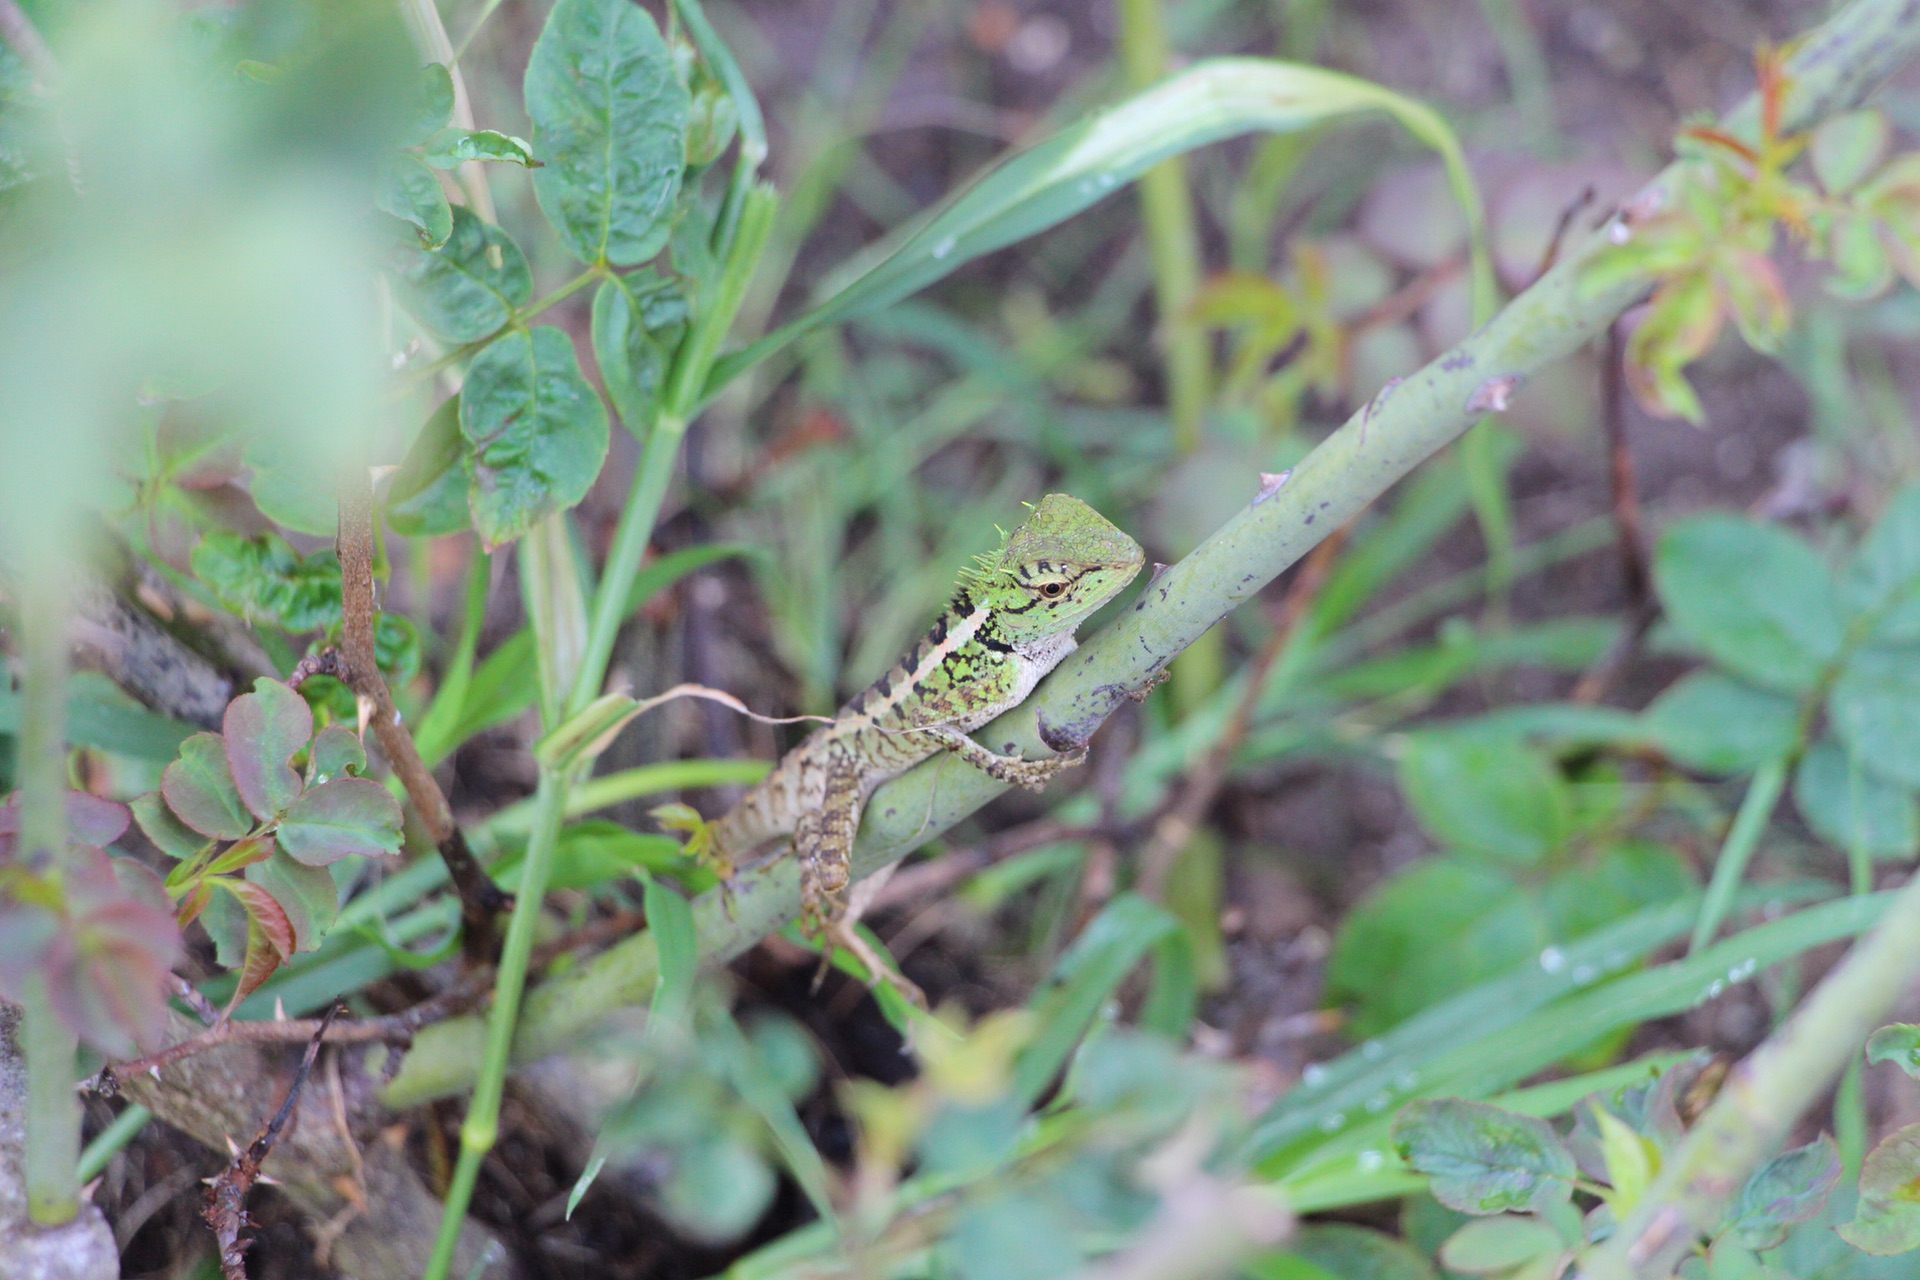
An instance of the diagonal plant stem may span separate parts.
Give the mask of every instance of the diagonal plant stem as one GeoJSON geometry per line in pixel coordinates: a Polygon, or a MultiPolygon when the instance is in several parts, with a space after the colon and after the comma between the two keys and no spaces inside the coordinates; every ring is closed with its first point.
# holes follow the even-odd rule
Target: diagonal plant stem
{"type": "MultiPolygon", "coordinates": [[[[1627,280],[1602,290],[1580,285],[1586,267],[1634,229],[1634,211],[1668,206],[1694,175],[1675,162],[1475,334],[1376,398],[1318,447],[1271,496],[1257,497],[1194,552],[1149,584],[1132,609],[1082,647],[1020,706],[981,731],[980,740],[995,748],[1041,755],[1082,740],[1186,646],[1489,411],[1499,410],[1518,383],[1597,337],[1653,284],[1650,279],[1627,280]]],[[[1796,130],[1855,105],[1920,49],[1920,19],[1900,0],[1858,0],[1795,45],[1785,119],[1796,130]]],[[[871,875],[976,811],[1005,788],[976,770],[941,759],[922,765],[877,791],[867,810],[855,855],[855,876],[871,875]]],[[[562,1048],[621,1006],[645,1003],[653,988],[656,961],[652,937],[643,933],[613,947],[566,977],[530,993],[512,1052],[522,1062],[562,1048]]],[[[727,961],[796,918],[799,872],[792,859],[778,859],[740,875],[729,907],[713,892],[693,904],[702,954],[711,962],[727,961]]],[[[384,1094],[390,1105],[408,1105],[471,1088],[484,1034],[478,1019],[452,1019],[423,1031],[384,1094]]],[[[1727,128],[1750,129],[1758,117],[1752,98],[1728,117],[1727,128]]]]}
{"type": "Polygon", "coordinates": [[[1799,1115],[1822,1096],[1847,1063],[1860,1053],[1866,1036],[1907,989],[1920,968],[1920,876],[1914,876],[1893,900],[1879,924],[1817,988],[1787,1023],[1733,1070],[1717,1097],[1641,1201],[1640,1208],[1596,1255],[1583,1261],[1574,1280],[1647,1280],[1668,1276],[1701,1235],[1711,1233],[1752,1170],[1778,1147],[1799,1115]]]}
{"type": "Polygon", "coordinates": [[[374,594],[374,537],[371,488],[365,471],[359,471],[344,482],[339,497],[340,522],[337,546],[343,577],[343,615],[342,644],[346,667],[343,674],[350,689],[371,708],[368,721],[444,863],[461,902],[463,952],[471,963],[489,962],[499,945],[496,914],[512,901],[486,873],[470,849],[445,796],[421,756],[410,731],[402,725],[389,688],[379,668],[374,637],[378,610],[374,594]]]}

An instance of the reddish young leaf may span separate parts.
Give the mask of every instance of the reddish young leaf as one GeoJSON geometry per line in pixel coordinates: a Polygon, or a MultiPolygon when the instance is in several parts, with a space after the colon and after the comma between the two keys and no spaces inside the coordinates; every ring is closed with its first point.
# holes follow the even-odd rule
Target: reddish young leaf
{"type": "Polygon", "coordinates": [[[234,784],[248,809],[261,820],[269,819],[286,809],[302,791],[302,781],[288,761],[313,738],[313,714],[304,699],[287,684],[263,677],[255,682],[255,691],[230,702],[222,725],[234,784]]]}
{"type": "Polygon", "coordinates": [[[131,860],[111,858],[99,849],[75,848],[64,872],[68,917],[44,960],[50,997],[62,1020],[86,1042],[111,1056],[125,1056],[158,1034],[165,1015],[165,976],[181,951],[179,931],[158,877],[131,860]]]}
{"type": "Polygon", "coordinates": [[[167,766],[162,779],[162,793],[168,805],[185,825],[204,835],[226,840],[239,839],[251,830],[254,823],[237,789],[229,766],[225,741],[217,734],[203,733],[187,738],[181,745],[179,758],[167,766]]]}
{"type": "Polygon", "coordinates": [[[251,924],[258,927],[281,960],[289,959],[296,951],[294,930],[285,910],[267,889],[250,881],[227,877],[214,878],[216,885],[233,896],[245,910],[251,924]]]}
{"type": "Polygon", "coordinates": [[[292,858],[312,866],[322,866],[355,854],[369,856],[398,853],[400,843],[401,813],[398,805],[384,788],[368,779],[337,778],[303,793],[289,808],[277,829],[281,846],[292,858]]]}
{"type": "Polygon", "coordinates": [[[238,984],[228,1005],[229,1013],[263,984],[283,962],[283,958],[268,935],[259,918],[249,915],[244,962],[238,972],[238,984]]]}
{"type": "MultiPolygon", "coordinates": [[[[73,843],[92,846],[103,846],[119,838],[128,826],[128,809],[121,804],[77,791],[68,791],[66,797],[68,839],[73,843]]],[[[0,802],[0,861],[13,855],[13,843],[19,829],[21,800],[17,791],[0,802]]]]}
{"type": "Polygon", "coordinates": [[[331,874],[323,867],[309,866],[293,860],[282,850],[275,848],[270,858],[247,868],[246,878],[271,893],[284,910],[290,922],[298,951],[307,951],[316,947],[338,916],[339,892],[331,874]]]}
{"type": "Polygon", "coordinates": [[[183,929],[200,917],[208,905],[212,895],[213,887],[212,882],[205,878],[198,878],[180,901],[176,913],[176,921],[178,926],[183,929]]]}
{"type": "Polygon", "coordinates": [[[131,803],[134,818],[151,843],[164,855],[177,861],[185,862],[195,857],[209,845],[210,839],[185,825],[168,806],[159,792],[149,792],[135,798],[131,803]]]}

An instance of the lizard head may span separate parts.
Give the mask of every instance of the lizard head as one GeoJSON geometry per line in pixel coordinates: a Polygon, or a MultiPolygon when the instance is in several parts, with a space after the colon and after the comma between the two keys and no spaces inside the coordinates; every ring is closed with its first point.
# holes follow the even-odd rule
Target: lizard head
{"type": "Polygon", "coordinates": [[[1145,557],[1139,544],[1084,503],[1067,495],[1051,494],[1042,499],[1025,522],[1008,535],[998,553],[981,558],[981,567],[967,575],[975,598],[995,609],[999,633],[1009,641],[1038,638],[1073,630],[1081,620],[1107,602],[1137,575],[1145,557]]]}

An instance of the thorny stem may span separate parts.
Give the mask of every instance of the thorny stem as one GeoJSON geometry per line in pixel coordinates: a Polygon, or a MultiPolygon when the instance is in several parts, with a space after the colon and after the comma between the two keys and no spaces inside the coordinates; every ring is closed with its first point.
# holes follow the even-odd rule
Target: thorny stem
{"type": "Polygon", "coordinates": [[[370,483],[363,470],[344,480],[339,497],[340,520],[337,546],[343,577],[343,645],[346,683],[371,710],[367,718],[381,746],[447,868],[462,907],[462,951],[471,964],[490,960],[499,943],[495,915],[510,901],[476,860],[453,816],[446,797],[420,755],[411,733],[402,725],[390,691],[378,665],[375,641],[374,544],[370,483]]]}
{"type": "MultiPolygon", "coordinates": [[[[1620,235],[1633,236],[1632,220],[1617,214],[1570,249],[1555,266],[1480,330],[1373,402],[1320,445],[1272,498],[1249,506],[1146,589],[1134,607],[1070,658],[1018,708],[982,731],[981,740],[999,750],[1010,744],[1037,755],[1085,736],[1186,646],[1432,454],[1454,440],[1518,383],[1595,338],[1653,285],[1650,278],[1626,280],[1603,290],[1581,284],[1584,270],[1620,235]]],[[[1854,105],[1920,47],[1920,19],[1906,17],[1901,0],[1859,0],[1794,45],[1788,126],[1799,128],[1854,105]]],[[[656,959],[652,936],[642,933],[528,995],[526,1020],[514,1043],[516,1059],[527,1060],[566,1045],[624,1004],[644,1003],[653,989],[656,959]]],[[[869,805],[856,849],[854,873],[861,878],[895,861],[985,804],[1004,789],[981,773],[930,761],[880,789],[869,805]]],[[[798,910],[798,870],[788,859],[742,872],[728,910],[713,893],[693,904],[702,954],[723,963],[790,921],[798,910]]],[[[384,1095],[389,1105],[404,1106],[471,1086],[481,1027],[474,1019],[451,1019],[423,1032],[384,1095]]],[[[1689,167],[1675,163],[1626,207],[1665,207],[1692,176],[1689,167]]],[[[1751,99],[1732,116],[1735,127],[1749,128],[1758,106],[1751,99]]]]}

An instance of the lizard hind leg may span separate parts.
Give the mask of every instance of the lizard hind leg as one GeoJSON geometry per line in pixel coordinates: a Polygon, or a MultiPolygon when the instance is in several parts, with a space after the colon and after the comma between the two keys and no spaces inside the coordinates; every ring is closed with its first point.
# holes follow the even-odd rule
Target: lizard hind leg
{"type": "Polygon", "coordinates": [[[866,969],[871,984],[885,982],[919,1007],[926,1007],[923,993],[892,966],[884,962],[855,926],[871,894],[850,889],[852,852],[862,810],[858,774],[849,770],[843,778],[829,777],[824,800],[819,810],[803,814],[796,823],[794,844],[800,858],[803,932],[824,944],[821,963],[812,985],[817,992],[836,947],[851,953],[866,969]]]}

